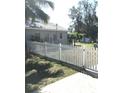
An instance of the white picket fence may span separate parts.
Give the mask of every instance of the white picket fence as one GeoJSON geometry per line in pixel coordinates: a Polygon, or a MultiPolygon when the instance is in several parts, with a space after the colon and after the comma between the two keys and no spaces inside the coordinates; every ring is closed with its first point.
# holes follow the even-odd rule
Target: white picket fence
{"type": "Polygon", "coordinates": [[[75,65],[79,67],[85,67],[92,70],[97,72],[98,70],[97,71],[98,59],[98,49],[93,47],[87,48],[89,47],[80,47],[68,45],[56,44],[47,43],[35,42],[28,41],[27,44],[28,47],[30,51],[40,55],[55,59],[63,61],[67,63],[69,63],[75,65]]]}

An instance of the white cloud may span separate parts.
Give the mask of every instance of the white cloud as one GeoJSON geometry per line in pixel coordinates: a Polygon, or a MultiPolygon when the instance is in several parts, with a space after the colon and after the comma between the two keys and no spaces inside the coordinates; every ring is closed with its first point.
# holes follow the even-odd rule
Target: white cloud
{"type": "Polygon", "coordinates": [[[68,26],[70,22],[69,15],[68,17],[69,10],[72,6],[77,4],[78,2],[78,0],[55,0],[53,1],[55,5],[55,8],[56,9],[52,10],[49,8],[45,9],[46,13],[48,13],[48,14],[50,17],[50,22],[59,24],[59,25],[64,27],[67,28],[68,28],[68,26]]]}

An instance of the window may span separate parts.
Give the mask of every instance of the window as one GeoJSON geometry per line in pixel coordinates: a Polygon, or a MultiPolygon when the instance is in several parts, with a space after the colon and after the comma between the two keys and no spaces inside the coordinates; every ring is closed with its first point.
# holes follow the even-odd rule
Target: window
{"type": "Polygon", "coordinates": [[[60,33],[60,39],[62,39],[62,33],[60,33]]]}
{"type": "Polygon", "coordinates": [[[53,35],[53,39],[55,42],[57,38],[55,34],[53,35]]]}
{"type": "Polygon", "coordinates": [[[49,42],[49,34],[46,34],[45,37],[45,42],[49,42]]]}
{"type": "Polygon", "coordinates": [[[31,40],[34,41],[40,41],[40,34],[39,33],[35,33],[35,34],[31,36],[31,40]]]}
{"type": "Polygon", "coordinates": [[[35,33],[35,37],[38,41],[40,38],[40,34],[39,33],[35,33]]]}

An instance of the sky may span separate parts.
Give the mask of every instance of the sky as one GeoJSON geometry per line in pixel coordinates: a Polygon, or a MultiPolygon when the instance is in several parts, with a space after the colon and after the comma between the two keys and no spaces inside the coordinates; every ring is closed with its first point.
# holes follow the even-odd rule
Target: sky
{"type": "Polygon", "coordinates": [[[54,23],[59,25],[67,29],[71,21],[71,20],[68,15],[69,13],[69,9],[73,7],[71,6],[73,6],[77,5],[79,0],[49,0],[53,2],[54,2],[55,9],[53,10],[50,8],[45,8],[44,10],[50,17],[49,23],[50,21],[50,23],[54,23]]]}
{"type": "Polygon", "coordinates": [[[57,24],[67,29],[69,25],[71,20],[68,15],[69,14],[69,10],[70,8],[78,3],[78,0],[50,0],[54,2],[55,9],[53,10],[50,8],[45,8],[44,10],[50,17],[50,18],[49,22],[57,24]]]}

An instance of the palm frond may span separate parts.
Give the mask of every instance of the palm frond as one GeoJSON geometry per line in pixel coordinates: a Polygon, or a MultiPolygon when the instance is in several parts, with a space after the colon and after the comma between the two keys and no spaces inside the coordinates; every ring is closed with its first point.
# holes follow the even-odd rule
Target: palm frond
{"type": "Polygon", "coordinates": [[[34,18],[36,15],[35,14],[29,6],[26,6],[25,9],[25,17],[27,21],[29,18],[34,18]]]}
{"type": "Polygon", "coordinates": [[[48,23],[49,17],[45,12],[37,7],[35,7],[35,12],[38,19],[40,19],[46,23],[48,23]]]}
{"type": "Polygon", "coordinates": [[[54,8],[54,3],[48,0],[36,0],[37,3],[41,6],[47,6],[52,8],[53,10],[54,8]]]}
{"type": "Polygon", "coordinates": [[[35,19],[39,19],[46,23],[48,22],[49,18],[49,17],[40,7],[44,5],[45,6],[47,6],[53,9],[54,9],[54,5],[53,2],[52,2],[48,0],[26,0],[25,3],[25,20],[28,20],[30,18],[35,19]]]}

